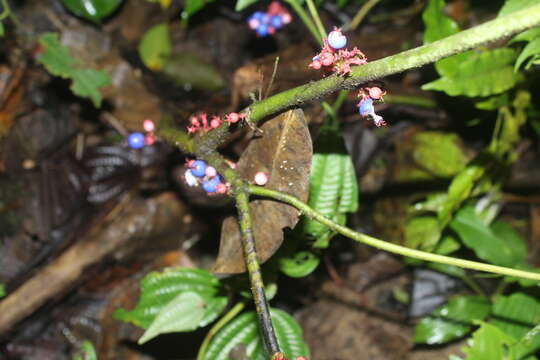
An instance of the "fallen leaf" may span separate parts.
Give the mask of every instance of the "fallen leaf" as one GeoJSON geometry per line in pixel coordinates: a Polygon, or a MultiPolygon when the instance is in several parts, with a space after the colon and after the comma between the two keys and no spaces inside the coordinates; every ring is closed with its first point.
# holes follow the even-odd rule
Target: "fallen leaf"
{"type": "MultiPolygon", "coordinates": [[[[269,175],[269,180],[265,187],[274,190],[286,193],[296,197],[303,201],[308,201],[309,177],[312,154],[312,143],[307,125],[301,109],[291,110],[268,121],[260,128],[263,132],[261,136],[252,140],[240,158],[237,168],[239,172],[245,179],[252,180],[257,172],[262,171],[269,175]]],[[[253,228],[259,262],[263,263],[273,255],[279,248],[283,240],[283,229],[287,227],[292,228],[298,223],[299,213],[294,207],[274,200],[252,200],[250,206],[253,223],[253,228]]],[[[219,253],[213,271],[217,273],[240,273],[246,271],[238,222],[236,217],[229,217],[223,221],[219,253]]]]}

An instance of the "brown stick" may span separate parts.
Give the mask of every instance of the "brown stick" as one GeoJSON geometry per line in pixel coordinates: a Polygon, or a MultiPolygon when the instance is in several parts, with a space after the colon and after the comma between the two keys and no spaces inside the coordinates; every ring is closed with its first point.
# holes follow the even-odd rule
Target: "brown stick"
{"type": "Polygon", "coordinates": [[[64,292],[75,284],[88,266],[95,264],[121,247],[138,238],[147,238],[178,231],[181,224],[181,215],[186,211],[174,195],[166,193],[154,198],[145,200],[138,198],[125,197],[107,217],[102,225],[82,238],[51,263],[47,265],[34,276],[0,302],[0,335],[4,335],[15,325],[57,295],[64,292]]]}

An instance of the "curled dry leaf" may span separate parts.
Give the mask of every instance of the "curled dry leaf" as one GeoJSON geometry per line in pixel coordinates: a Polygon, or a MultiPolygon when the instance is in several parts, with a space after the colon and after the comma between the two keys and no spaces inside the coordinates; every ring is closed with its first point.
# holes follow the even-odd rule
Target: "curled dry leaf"
{"type": "MultiPolygon", "coordinates": [[[[312,144],[309,132],[302,110],[296,109],[282,114],[266,122],[261,128],[263,136],[253,139],[239,160],[237,169],[244,178],[252,182],[256,173],[261,171],[268,174],[269,179],[265,187],[292,195],[304,201],[308,199],[309,179],[312,155],[312,144]]],[[[272,200],[252,200],[250,204],[254,234],[259,261],[263,263],[278,250],[283,240],[283,229],[287,227],[293,228],[298,221],[299,213],[294,207],[272,200]]],[[[229,217],[223,221],[219,253],[213,271],[217,273],[240,273],[246,270],[244,260],[239,225],[236,217],[229,217]]]]}

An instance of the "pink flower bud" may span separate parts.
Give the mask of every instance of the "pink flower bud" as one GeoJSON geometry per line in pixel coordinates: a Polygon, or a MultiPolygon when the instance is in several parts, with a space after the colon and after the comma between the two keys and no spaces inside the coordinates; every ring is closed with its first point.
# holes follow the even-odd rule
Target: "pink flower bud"
{"type": "Polygon", "coordinates": [[[215,177],[217,174],[217,172],[215,168],[211,166],[207,166],[205,170],[205,175],[209,177],[215,177]]]}
{"type": "Polygon", "coordinates": [[[248,25],[250,29],[254,30],[258,28],[260,24],[259,20],[255,19],[251,19],[250,21],[249,19],[248,25]]]}
{"type": "Polygon", "coordinates": [[[378,87],[371,87],[373,88],[368,88],[369,96],[372,98],[377,100],[381,98],[385,93],[383,90],[378,87]]]}
{"type": "Polygon", "coordinates": [[[219,127],[222,121],[219,117],[215,116],[214,116],[211,121],[210,123],[210,127],[215,129],[215,128],[219,127]]]}
{"type": "Polygon", "coordinates": [[[191,117],[190,121],[193,126],[200,126],[200,123],[197,117],[196,116],[192,116],[194,117],[191,117]]]}
{"type": "Polygon", "coordinates": [[[268,174],[264,172],[257,172],[254,177],[254,183],[260,186],[264,186],[268,181],[268,174]]]}
{"type": "Polygon", "coordinates": [[[328,66],[332,65],[332,64],[334,60],[334,56],[330,53],[325,53],[321,55],[321,62],[323,66],[328,66]]]}
{"type": "Polygon", "coordinates": [[[239,121],[240,119],[240,117],[238,113],[233,112],[225,116],[225,121],[229,122],[230,123],[235,123],[239,121]]]}
{"type": "Polygon", "coordinates": [[[216,185],[216,193],[221,194],[223,194],[227,192],[227,186],[225,184],[221,183],[220,183],[216,185]]]}
{"type": "Polygon", "coordinates": [[[320,69],[322,65],[320,61],[319,60],[315,60],[311,62],[310,67],[311,67],[316,70],[319,70],[320,69]]]}
{"type": "Polygon", "coordinates": [[[145,145],[147,145],[149,146],[154,144],[155,143],[155,139],[154,135],[150,134],[146,134],[144,139],[145,145]]]}
{"type": "Polygon", "coordinates": [[[143,129],[147,132],[151,132],[155,130],[155,126],[154,122],[150,119],[145,119],[143,122],[143,129]]]}
{"type": "Polygon", "coordinates": [[[292,21],[292,17],[291,17],[290,13],[287,12],[282,14],[282,22],[285,24],[287,24],[291,22],[292,21]]]}

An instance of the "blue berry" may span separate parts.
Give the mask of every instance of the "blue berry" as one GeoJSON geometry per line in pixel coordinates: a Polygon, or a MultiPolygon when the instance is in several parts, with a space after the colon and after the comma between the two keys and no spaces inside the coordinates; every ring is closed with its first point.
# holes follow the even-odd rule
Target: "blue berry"
{"type": "Polygon", "coordinates": [[[140,149],[144,147],[145,143],[144,136],[142,133],[138,132],[134,132],[129,134],[127,140],[128,142],[128,146],[133,149],[140,149]]]}
{"type": "Polygon", "coordinates": [[[367,116],[373,113],[374,113],[373,100],[370,98],[366,98],[368,99],[363,99],[360,104],[359,110],[359,114],[362,116],[367,116]]]}
{"type": "Polygon", "coordinates": [[[204,161],[200,160],[196,160],[192,163],[191,168],[191,172],[194,176],[199,177],[203,177],[205,176],[206,168],[206,164],[204,161]]]}
{"type": "Polygon", "coordinates": [[[258,11],[254,13],[253,13],[251,17],[250,16],[250,20],[251,18],[259,20],[262,20],[265,16],[266,14],[264,12],[258,11]]]}
{"type": "Polygon", "coordinates": [[[258,35],[263,37],[267,35],[268,35],[268,26],[265,24],[261,23],[257,29],[256,30],[256,31],[258,35]]]}
{"type": "Polygon", "coordinates": [[[344,48],[347,42],[347,38],[338,30],[335,30],[331,32],[330,33],[327,40],[329,45],[334,49],[339,49],[344,48]]]}
{"type": "Polygon", "coordinates": [[[203,190],[208,193],[212,193],[216,192],[217,186],[220,182],[220,180],[217,176],[209,180],[203,181],[202,186],[203,190]]]}
{"type": "Polygon", "coordinates": [[[281,28],[283,23],[281,15],[275,15],[270,18],[270,25],[275,28],[277,29],[281,28]]]}

